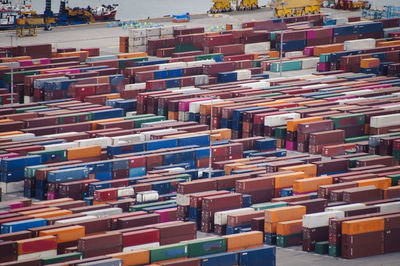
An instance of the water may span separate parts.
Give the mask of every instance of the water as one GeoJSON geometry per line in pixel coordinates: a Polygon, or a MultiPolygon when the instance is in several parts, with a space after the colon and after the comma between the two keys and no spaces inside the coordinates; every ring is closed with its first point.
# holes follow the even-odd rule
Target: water
{"type": "MultiPolygon", "coordinates": [[[[192,14],[206,13],[210,8],[212,4],[212,0],[68,0],[68,7],[86,7],[89,5],[92,7],[96,7],[106,3],[106,5],[113,4],[119,4],[119,6],[116,19],[123,20],[129,20],[162,17],[167,15],[182,14],[188,12],[192,14]]],[[[45,5],[45,0],[32,0],[32,8],[40,14],[44,13],[45,5]]],[[[53,12],[58,13],[60,4],[60,0],[52,0],[52,8],[53,12]]]]}

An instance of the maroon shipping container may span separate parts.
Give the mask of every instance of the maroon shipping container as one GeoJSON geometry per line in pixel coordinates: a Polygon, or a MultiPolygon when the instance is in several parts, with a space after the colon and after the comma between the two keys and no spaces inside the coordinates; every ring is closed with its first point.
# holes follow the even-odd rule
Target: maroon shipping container
{"type": "Polygon", "coordinates": [[[143,215],[131,217],[122,218],[118,219],[117,224],[118,229],[122,229],[127,228],[141,226],[151,224],[159,223],[160,221],[160,215],[158,214],[149,214],[147,215],[143,215]]]}
{"type": "Polygon", "coordinates": [[[212,190],[216,190],[217,188],[217,181],[214,179],[204,179],[200,180],[196,180],[191,182],[183,183],[178,184],[177,193],[182,194],[186,194],[200,192],[212,190]]]}
{"type": "Polygon", "coordinates": [[[357,203],[376,200],[379,200],[383,198],[383,191],[379,189],[375,188],[375,186],[363,186],[365,187],[360,187],[347,189],[343,190],[343,201],[351,203],[357,203]]]}
{"type": "Polygon", "coordinates": [[[253,178],[241,180],[236,181],[235,191],[239,193],[243,193],[245,194],[248,192],[261,190],[266,189],[273,189],[275,186],[275,178],[273,177],[256,177],[258,178],[253,178]]]}
{"type": "Polygon", "coordinates": [[[317,165],[317,175],[319,176],[324,174],[328,174],[342,172],[347,172],[349,168],[349,160],[347,159],[332,159],[334,160],[324,161],[317,161],[312,163],[316,165],[317,165]]]}
{"type": "Polygon", "coordinates": [[[125,247],[137,245],[140,245],[148,243],[159,242],[160,240],[160,234],[158,229],[144,229],[146,230],[142,230],[136,231],[123,233],[123,246],[125,247]]]}
{"type": "Polygon", "coordinates": [[[251,221],[251,230],[254,231],[259,231],[264,232],[264,225],[265,217],[258,217],[256,218],[252,218],[251,221]]]}
{"type": "Polygon", "coordinates": [[[242,195],[238,193],[230,193],[232,194],[213,196],[203,198],[202,203],[202,208],[203,210],[214,211],[230,209],[235,208],[241,208],[242,204],[242,195]]]}
{"type": "Polygon", "coordinates": [[[160,236],[160,244],[163,245],[175,243],[177,243],[176,241],[178,237],[183,240],[189,240],[194,239],[196,238],[197,226],[195,222],[186,222],[182,223],[173,223],[165,225],[161,224],[154,227],[159,230],[160,236]]]}
{"type": "Polygon", "coordinates": [[[306,213],[308,214],[320,212],[323,212],[327,206],[327,199],[324,199],[319,198],[315,199],[311,199],[300,201],[293,202],[289,202],[288,205],[289,206],[301,205],[306,207],[306,213]]]}
{"type": "Polygon", "coordinates": [[[349,188],[358,187],[358,184],[354,182],[345,182],[347,183],[336,184],[322,185],[318,187],[318,196],[319,198],[323,198],[330,199],[330,192],[334,190],[345,189],[349,188]]]}
{"type": "Polygon", "coordinates": [[[15,241],[20,240],[27,239],[32,237],[32,233],[33,232],[25,230],[27,231],[21,231],[13,233],[4,234],[0,234],[0,240],[5,241],[3,242],[10,241],[15,241]]]}
{"type": "Polygon", "coordinates": [[[263,218],[264,216],[264,211],[257,211],[253,212],[244,214],[236,214],[228,215],[227,218],[227,225],[230,226],[234,227],[239,226],[246,226],[251,225],[252,220],[256,218],[263,218]]]}
{"type": "Polygon", "coordinates": [[[384,233],[383,231],[381,232],[371,232],[353,235],[342,235],[342,257],[345,258],[350,259],[370,256],[382,254],[384,253],[384,244],[385,240],[384,233]]]}
{"type": "Polygon", "coordinates": [[[308,251],[308,252],[316,250],[315,249],[315,244],[316,242],[327,241],[329,237],[329,226],[322,226],[324,227],[310,228],[303,227],[303,251],[308,251]]]}
{"type": "Polygon", "coordinates": [[[382,164],[388,167],[394,165],[394,158],[390,156],[380,156],[379,158],[375,158],[363,159],[357,160],[356,163],[357,167],[362,167],[371,165],[382,164]]]}

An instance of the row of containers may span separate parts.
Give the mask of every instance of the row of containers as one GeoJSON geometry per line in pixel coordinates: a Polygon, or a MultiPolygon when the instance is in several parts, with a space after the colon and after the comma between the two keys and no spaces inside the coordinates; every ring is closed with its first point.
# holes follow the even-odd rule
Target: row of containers
{"type": "Polygon", "coordinates": [[[27,198],[10,202],[4,202],[2,206],[0,244],[1,250],[0,259],[3,265],[125,265],[219,265],[276,265],[275,247],[263,244],[263,232],[255,231],[227,236],[214,236],[202,238],[196,238],[196,224],[192,222],[177,221],[172,213],[171,209],[146,210],[146,205],[134,205],[138,211],[122,212],[132,202],[121,200],[111,203],[87,206],[84,201],[78,201],[67,198],[33,203],[27,198]],[[5,215],[3,207],[7,205],[9,212],[5,215]]]}

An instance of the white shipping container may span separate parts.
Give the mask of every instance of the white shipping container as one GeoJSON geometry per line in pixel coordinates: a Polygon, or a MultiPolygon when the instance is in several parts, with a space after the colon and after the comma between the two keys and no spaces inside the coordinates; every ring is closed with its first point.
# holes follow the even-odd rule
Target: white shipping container
{"type": "Polygon", "coordinates": [[[160,246],[160,243],[158,242],[154,242],[146,244],[131,246],[125,247],[123,248],[123,252],[129,252],[139,250],[148,250],[152,248],[155,248],[160,246]]]}
{"type": "Polygon", "coordinates": [[[157,201],[159,199],[159,195],[157,191],[151,190],[150,191],[138,192],[138,194],[136,196],[136,202],[139,203],[143,203],[153,201],[157,201]]]}
{"type": "Polygon", "coordinates": [[[264,125],[267,126],[272,127],[279,126],[283,126],[287,124],[287,120],[300,119],[300,114],[296,113],[287,113],[289,114],[284,114],[272,116],[266,116],[264,120],[264,125]]]}
{"type": "Polygon", "coordinates": [[[174,25],[173,28],[175,30],[182,29],[186,29],[186,25],[182,24],[180,25],[174,25]]]}
{"type": "Polygon", "coordinates": [[[227,223],[227,219],[228,215],[241,214],[243,214],[255,212],[256,211],[252,208],[240,208],[242,209],[237,209],[224,211],[216,212],[214,215],[214,223],[217,225],[226,225],[227,223]]]}
{"type": "Polygon", "coordinates": [[[7,182],[9,183],[4,182],[0,182],[0,187],[2,191],[2,193],[8,193],[23,192],[24,190],[24,181],[19,181],[15,182],[7,182]]]}
{"type": "Polygon", "coordinates": [[[190,195],[192,194],[179,194],[179,192],[176,196],[176,201],[177,205],[190,205],[190,195]]]}
{"type": "Polygon", "coordinates": [[[210,103],[215,104],[224,102],[224,100],[220,99],[215,99],[211,100],[201,101],[191,102],[189,105],[189,112],[192,113],[199,113],[200,111],[200,105],[203,104],[208,104],[210,103]]]}
{"type": "Polygon", "coordinates": [[[388,203],[385,203],[373,205],[379,207],[380,207],[380,212],[393,212],[400,211],[400,202],[392,202],[388,203]]]}
{"type": "Polygon", "coordinates": [[[353,203],[355,204],[350,204],[337,206],[333,207],[327,207],[325,208],[325,212],[330,211],[347,211],[360,209],[365,207],[366,205],[362,203],[353,203]]]}
{"type": "Polygon", "coordinates": [[[392,114],[388,115],[376,116],[371,117],[370,123],[370,127],[376,128],[387,127],[391,126],[400,125],[400,114],[392,114]]]}
{"type": "Polygon", "coordinates": [[[152,122],[142,123],[141,126],[143,128],[153,127],[153,126],[166,124],[178,122],[175,120],[164,120],[162,121],[158,121],[152,122]]]}
{"type": "Polygon", "coordinates": [[[71,148],[75,148],[79,147],[77,142],[68,142],[67,143],[53,144],[49,145],[45,145],[44,148],[45,151],[49,151],[64,150],[71,148]]]}
{"type": "Polygon", "coordinates": [[[137,37],[133,38],[129,38],[129,46],[138,46],[145,45],[146,43],[146,38],[144,37],[137,37]]]}
{"type": "Polygon", "coordinates": [[[99,137],[97,138],[91,139],[75,140],[74,143],[75,141],[78,145],[78,147],[85,147],[97,145],[97,146],[101,146],[101,148],[108,148],[106,147],[112,145],[112,139],[109,137],[99,137]]]}
{"type": "Polygon", "coordinates": [[[111,137],[112,143],[112,145],[126,144],[130,143],[141,142],[145,140],[143,135],[141,134],[133,134],[131,135],[121,136],[111,137]]]}
{"type": "Polygon", "coordinates": [[[137,83],[135,84],[126,84],[125,86],[125,90],[136,89],[146,89],[146,83],[137,83]]]}
{"type": "Polygon", "coordinates": [[[328,226],[329,224],[329,220],[332,218],[343,218],[344,216],[344,211],[331,211],[327,212],[323,212],[310,214],[303,215],[303,227],[308,228],[315,228],[319,227],[328,226]]]}
{"type": "Polygon", "coordinates": [[[44,138],[55,138],[53,137],[61,138],[65,136],[69,136],[74,135],[79,133],[77,132],[65,132],[67,133],[52,134],[41,136],[44,138]]]}
{"type": "Polygon", "coordinates": [[[336,80],[337,78],[336,76],[332,75],[328,76],[320,77],[315,76],[304,79],[306,80],[315,81],[322,82],[336,80]]]}
{"type": "Polygon", "coordinates": [[[195,86],[203,85],[207,85],[209,83],[209,79],[208,75],[198,75],[194,76],[195,78],[195,86]]]}
{"type": "Polygon", "coordinates": [[[149,37],[160,37],[161,35],[161,28],[159,27],[156,27],[152,28],[146,28],[146,36],[149,37]]]}
{"type": "Polygon", "coordinates": [[[82,212],[83,214],[87,215],[96,216],[96,218],[108,217],[109,216],[121,214],[123,212],[121,208],[113,207],[111,208],[109,208],[97,210],[92,211],[82,212]]]}
{"type": "Polygon", "coordinates": [[[128,35],[129,33],[129,38],[135,38],[146,37],[146,29],[130,29],[128,35]]]}
{"type": "Polygon", "coordinates": [[[245,53],[245,54],[261,52],[265,52],[270,50],[270,42],[259,42],[261,43],[256,43],[246,44],[244,45],[245,53]]]}
{"type": "Polygon", "coordinates": [[[51,249],[53,250],[48,250],[40,252],[31,253],[20,255],[18,256],[17,260],[19,261],[33,259],[41,259],[50,257],[57,256],[57,249],[51,249]]]}
{"type": "Polygon", "coordinates": [[[212,59],[209,59],[205,60],[195,61],[187,62],[187,67],[196,67],[208,64],[214,64],[215,62],[216,61],[212,59]]]}
{"type": "Polygon", "coordinates": [[[352,91],[344,92],[345,95],[357,95],[362,94],[367,92],[371,92],[374,90],[370,89],[362,89],[364,90],[360,90],[352,91]]]}
{"type": "Polygon", "coordinates": [[[91,215],[87,215],[89,216],[86,216],[74,218],[67,219],[61,220],[56,221],[55,224],[63,224],[74,223],[88,220],[92,219],[96,219],[98,217],[91,215]]]}
{"type": "Polygon", "coordinates": [[[31,139],[35,138],[35,134],[31,133],[23,133],[25,134],[10,135],[4,136],[0,136],[0,139],[10,139],[12,141],[19,141],[31,139]]]}
{"type": "Polygon", "coordinates": [[[133,196],[134,195],[134,191],[133,187],[125,187],[121,188],[118,188],[117,194],[118,192],[118,198],[123,197],[133,196]]]}
{"type": "Polygon", "coordinates": [[[369,39],[352,40],[346,41],[344,43],[344,49],[345,51],[365,49],[371,49],[376,47],[376,40],[372,38],[367,38],[369,39]]]}
{"type": "Polygon", "coordinates": [[[250,79],[251,77],[251,71],[248,69],[243,69],[234,71],[232,71],[237,73],[237,80],[243,80],[250,79]]]}
{"type": "Polygon", "coordinates": [[[262,80],[258,82],[246,83],[239,86],[243,87],[257,89],[265,89],[270,87],[270,83],[266,81],[262,80]]]}
{"type": "Polygon", "coordinates": [[[359,98],[346,99],[338,100],[337,102],[340,104],[344,104],[349,103],[356,102],[366,99],[362,97],[357,97],[359,98]]]}
{"type": "Polygon", "coordinates": [[[391,105],[385,106],[380,106],[380,108],[387,110],[397,109],[400,108],[400,104],[395,104],[391,105]]]}
{"type": "Polygon", "coordinates": [[[285,52],[285,56],[283,56],[287,58],[294,57],[299,57],[303,56],[303,51],[291,51],[289,52],[285,52]]]}
{"type": "Polygon", "coordinates": [[[166,170],[171,174],[180,174],[185,172],[186,170],[185,168],[181,167],[176,167],[172,168],[164,169],[166,170]]]}
{"type": "Polygon", "coordinates": [[[319,58],[303,58],[305,59],[301,59],[302,63],[302,69],[316,69],[317,67],[318,61],[319,63],[319,58]]]}
{"type": "Polygon", "coordinates": [[[165,27],[161,27],[161,36],[172,35],[174,34],[174,30],[173,26],[163,26],[165,27]]]}
{"type": "Polygon", "coordinates": [[[172,62],[174,63],[170,63],[160,64],[158,65],[160,70],[167,70],[176,69],[185,68],[187,66],[186,62],[172,62]]]}

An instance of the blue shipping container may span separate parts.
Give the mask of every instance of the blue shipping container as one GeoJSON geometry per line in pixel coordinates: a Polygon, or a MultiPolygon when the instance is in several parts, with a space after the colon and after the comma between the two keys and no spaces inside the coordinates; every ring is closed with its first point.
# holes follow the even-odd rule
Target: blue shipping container
{"type": "Polygon", "coordinates": [[[239,261],[239,258],[238,253],[234,252],[224,252],[226,253],[221,253],[212,255],[204,256],[200,257],[201,260],[202,266],[229,266],[238,265],[239,261]]]}
{"type": "Polygon", "coordinates": [[[242,266],[257,266],[261,265],[266,266],[275,266],[276,264],[276,249],[275,247],[267,246],[262,246],[264,247],[253,248],[251,249],[247,249],[239,251],[239,265],[242,266]]]}
{"type": "Polygon", "coordinates": [[[1,160],[1,170],[6,172],[19,169],[23,169],[27,166],[39,165],[42,164],[41,158],[42,157],[38,155],[34,155],[32,156],[24,156],[12,158],[9,158],[1,160]]]}
{"type": "Polygon", "coordinates": [[[78,167],[80,168],[67,169],[52,171],[51,170],[48,174],[48,182],[55,183],[70,181],[73,181],[87,179],[89,178],[89,172],[87,168],[85,167],[78,167]]]}
{"type": "Polygon", "coordinates": [[[4,234],[17,232],[26,230],[30,228],[45,226],[47,225],[47,223],[46,219],[40,218],[34,218],[36,219],[31,219],[13,222],[1,224],[1,233],[4,234]]]}

